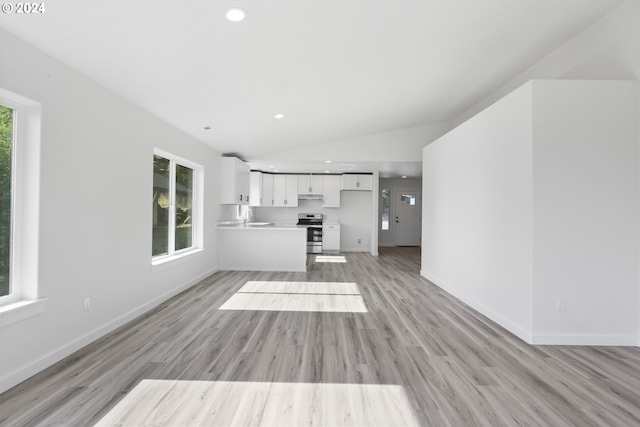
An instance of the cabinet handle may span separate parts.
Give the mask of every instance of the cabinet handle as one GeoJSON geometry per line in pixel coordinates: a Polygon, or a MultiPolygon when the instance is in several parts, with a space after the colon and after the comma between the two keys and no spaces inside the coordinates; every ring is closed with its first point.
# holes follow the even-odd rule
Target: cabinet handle
{"type": "Polygon", "coordinates": [[[309,193],[312,193],[312,187],[309,187],[309,193]]]}
{"type": "Polygon", "coordinates": [[[356,182],[356,187],[359,188],[360,186],[360,182],[356,182]]]}
{"type": "Polygon", "coordinates": [[[243,198],[241,194],[239,196],[239,200],[242,201],[242,197],[243,198]]]}
{"type": "Polygon", "coordinates": [[[284,202],[285,206],[287,204],[287,200],[285,198],[284,202]]]}

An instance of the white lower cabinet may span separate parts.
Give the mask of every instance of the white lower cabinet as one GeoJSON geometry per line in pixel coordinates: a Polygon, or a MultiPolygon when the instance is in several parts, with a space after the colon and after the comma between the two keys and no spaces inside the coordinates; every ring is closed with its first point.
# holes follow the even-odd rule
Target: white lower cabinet
{"type": "Polygon", "coordinates": [[[323,252],[340,252],[340,224],[323,224],[323,234],[322,238],[323,248],[323,252]]]}

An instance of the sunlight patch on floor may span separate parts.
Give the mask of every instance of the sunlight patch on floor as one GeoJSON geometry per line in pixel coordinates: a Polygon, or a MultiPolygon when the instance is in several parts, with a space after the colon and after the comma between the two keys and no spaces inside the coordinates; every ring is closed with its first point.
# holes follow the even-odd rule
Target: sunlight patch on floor
{"type": "Polygon", "coordinates": [[[307,282],[285,281],[249,281],[237,292],[242,293],[275,293],[308,294],[322,294],[345,295],[360,295],[359,289],[356,283],[352,282],[307,282]]]}
{"type": "Polygon", "coordinates": [[[311,425],[318,426],[419,426],[403,387],[398,385],[356,384],[332,384],[202,381],[143,380],[116,405],[96,426],[134,425],[139,426],[266,426],[280,425],[293,426],[311,425]]]}
{"type": "Polygon", "coordinates": [[[316,264],[317,263],[345,263],[347,262],[345,256],[340,255],[336,256],[318,255],[315,259],[316,264]]]}
{"type": "Polygon", "coordinates": [[[356,283],[348,282],[313,282],[259,281],[248,281],[238,292],[230,297],[219,309],[224,310],[286,311],[319,312],[339,312],[364,313],[368,311],[356,283]]]}
{"type": "Polygon", "coordinates": [[[236,293],[220,307],[220,310],[243,310],[266,311],[290,311],[313,312],[337,312],[366,313],[367,310],[361,295],[296,294],[246,293],[236,293]]]}

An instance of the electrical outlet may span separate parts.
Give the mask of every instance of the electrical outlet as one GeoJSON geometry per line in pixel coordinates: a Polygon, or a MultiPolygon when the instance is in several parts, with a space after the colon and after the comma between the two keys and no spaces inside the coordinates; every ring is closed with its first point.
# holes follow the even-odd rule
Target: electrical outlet
{"type": "Polygon", "coordinates": [[[83,309],[83,311],[88,311],[90,308],[90,297],[86,297],[84,300],[83,309]]]}
{"type": "Polygon", "coordinates": [[[358,238],[357,241],[358,244],[361,244],[362,243],[362,239],[360,238],[358,238]]]}
{"type": "Polygon", "coordinates": [[[566,301],[564,300],[557,300],[556,303],[556,312],[559,313],[564,313],[566,310],[566,301]]]}

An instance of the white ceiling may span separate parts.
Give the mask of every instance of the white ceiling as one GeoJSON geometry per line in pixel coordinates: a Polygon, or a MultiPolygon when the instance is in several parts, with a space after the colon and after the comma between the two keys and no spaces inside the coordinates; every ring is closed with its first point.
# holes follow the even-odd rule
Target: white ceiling
{"type": "Polygon", "coordinates": [[[623,1],[619,0],[305,0],[134,0],[89,1],[85,0],[46,0],[46,13],[39,15],[0,14],[0,26],[64,62],[188,134],[224,153],[232,152],[259,161],[261,154],[329,141],[451,120],[522,72],[623,1]],[[239,5],[250,13],[243,23],[231,23],[224,18],[226,9],[239,5]],[[281,121],[273,117],[280,111],[286,115],[281,121]]]}

